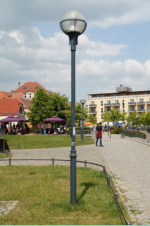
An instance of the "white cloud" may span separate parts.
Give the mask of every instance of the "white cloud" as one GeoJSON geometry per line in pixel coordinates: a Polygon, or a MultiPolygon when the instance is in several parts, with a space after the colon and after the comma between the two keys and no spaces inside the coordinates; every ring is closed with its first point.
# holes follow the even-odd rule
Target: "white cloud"
{"type": "Polygon", "coordinates": [[[114,24],[119,25],[124,24],[137,23],[145,21],[150,21],[150,1],[148,0],[104,0],[71,0],[59,0],[55,1],[51,0],[28,0],[24,1],[16,0],[0,0],[0,30],[5,30],[10,31],[19,30],[26,27],[31,27],[35,23],[41,22],[45,23],[56,23],[58,24],[63,16],[67,11],[74,10],[80,11],[84,16],[89,25],[96,25],[102,28],[105,28],[113,25],[114,24]]]}
{"type": "MultiPolygon", "coordinates": [[[[0,77],[1,81],[0,86],[0,90],[4,90],[8,91],[17,88],[18,81],[22,84],[27,81],[37,81],[49,90],[65,93],[70,97],[70,81],[71,77],[70,62],[70,47],[68,43],[68,37],[62,33],[56,33],[48,38],[44,39],[41,35],[39,30],[35,27],[34,28],[24,29],[19,31],[7,32],[0,32],[0,77]]],[[[107,91],[111,92],[120,84],[131,86],[136,89],[136,88],[141,87],[141,89],[146,89],[150,73],[150,61],[147,61],[143,64],[135,60],[131,59],[124,61],[115,61],[111,63],[109,60],[94,60],[101,56],[116,55],[126,48],[126,45],[122,44],[117,45],[113,45],[109,43],[104,43],[100,41],[90,41],[86,35],[82,35],[80,38],[80,45],[78,46],[77,57],[77,68],[76,72],[77,90],[77,101],[81,96],[85,97],[89,93],[105,92],[107,91]]]]}

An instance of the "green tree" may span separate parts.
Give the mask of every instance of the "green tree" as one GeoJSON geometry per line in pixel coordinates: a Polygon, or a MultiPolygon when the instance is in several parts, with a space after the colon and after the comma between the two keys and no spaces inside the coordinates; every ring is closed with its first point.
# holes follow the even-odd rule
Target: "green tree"
{"type": "Polygon", "coordinates": [[[48,94],[42,89],[38,89],[35,95],[35,96],[32,101],[32,106],[29,107],[30,112],[27,113],[27,116],[33,125],[35,124],[42,123],[43,121],[43,119],[45,119],[53,115],[53,106],[51,102],[48,94]]]}
{"type": "Polygon", "coordinates": [[[103,113],[102,118],[103,118],[103,122],[107,122],[105,121],[110,122],[111,120],[111,112],[106,111],[108,112],[103,113]]]}
{"type": "Polygon", "coordinates": [[[124,116],[116,109],[112,109],[111,112],[110,119],[112,120],[109,120],[113,122],[114,121],[120,121],[120,117],[121,118],[124,116]]]}
{"type": "MultiPolygon", "coordinates": [[[[76,102],[75,111],[75,119],[77,123],[79,123],[80,126],[80,122],[82,119],[82,104],[80,102],[76,102]]],[[[84,110],[84,117],[83,115],[84,119],[84,120],[88,118],[88,110],[85,106],[83,110],[84,110]]]]}
{"type": "Polygon", "coordinates": [[[127,116],[127,122],[130,123],[128,122],[132,121],[132,125],[136,125],[137,123],[136,115],[138,115],[138,113],[136,112],[131,112],[129,116],[127,116]]]}
{"type": "Polygon", "coordinates": [[[66,117],[71,115],[69,114],[68,114],[71,108],[70,106],[69,99],[66,95],[60,95],[60,93],[56,93],[52,92],[50,93],[49,94],[49,99],[53,107],[53,116],[55,116],[65,119],[69,119],[66,117]]]}
{"type": "Polygon", "coordinates": [[[147,112],[145,116],[145,125],[148,125],[149,127],[150,123],[150,112],[147,112]]]}
{"type": "Polygon", "coordinates": [[[143,113],[139,116],[138,123],[141,124],[145,125],[145,119],[146,115],[147,114],[143,113]]]}
{"type": "Polygon", "coordinates": [[[94,114],[89,114],[88,118],[89,122],[93,123],[94,124],[98,123],[97,122],[97,118],[92,115],[94,114]]]}

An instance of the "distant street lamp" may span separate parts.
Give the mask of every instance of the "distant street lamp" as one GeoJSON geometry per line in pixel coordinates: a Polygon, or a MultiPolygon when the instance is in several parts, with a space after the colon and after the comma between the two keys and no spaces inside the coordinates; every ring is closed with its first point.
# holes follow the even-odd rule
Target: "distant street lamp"
{"type": "Polygon", "coordinates": [[[138,121],[139,115],[136,115],[137,125],[138,128],[138,121]]]}
{"type": "Polygon", "coordinates": [[[83,97],[80,101],[80,102],[82,105],[82,123],[81,134],[81,138],[83,142],[83,134],[84,120],[84,105],[86,102],[86,101],[83,97]]]}
{"type": "Polygon", "coordinates": [[[69,36],[69,43],[71,46],[71,144],[70,163],[70,192],[71,204],[76,204],[76,156],[77,158],[75,147],[75,56],[76,46],[78,43],[78,36],[82,34],[85,30],[87,25],[85,20],[83,16],[80,12],[74,11],[68,11],[63,17],[61,23],[60,21],[60,26],[62,30],[65,34],[69,36]]]}

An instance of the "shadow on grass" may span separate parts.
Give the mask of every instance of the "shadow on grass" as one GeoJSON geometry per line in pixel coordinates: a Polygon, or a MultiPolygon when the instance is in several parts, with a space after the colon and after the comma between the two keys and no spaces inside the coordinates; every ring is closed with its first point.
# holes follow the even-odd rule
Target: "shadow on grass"
{"type": "Polygon", "coordinates": [[[95,186],[99,184],[96,183],[82,183],[79,185],[84,186],[85,186],[85,187],[81,194],[78,198],[77,201],[77,205],[79,202],[83,197],[86,193],[89,188],[95,186]]]}

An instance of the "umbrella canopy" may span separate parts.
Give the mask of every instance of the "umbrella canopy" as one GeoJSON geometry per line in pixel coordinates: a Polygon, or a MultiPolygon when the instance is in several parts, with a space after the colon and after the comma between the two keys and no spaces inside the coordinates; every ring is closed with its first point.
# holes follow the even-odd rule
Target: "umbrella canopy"
{"type": "Polygon", "coordinates": [[[89,122],[85,123],[83,124],[85,125],[95,125],[93,123],[89,122]]]}
{"type": "Polygon", "coordinates": [[[27,122],[29,120],[21,118],[17,116],[16,118],[20,120],[19,122],[27,122]]]}
{"type": "Polygon", "coordinates": [[[53,116],[53,117],[48,118],[43,120],[44,122],[48,122],[53,121],[58,122],[65,121],[65,120],[58,117],[53,116]]]}
{"type": "Polygon", "coordinates": [[[18,118],[13,116],[10,116],[1,120],[0,121],[1,122],[17,122],[24,121],[24,119],[19,117],[18,118]]]}

